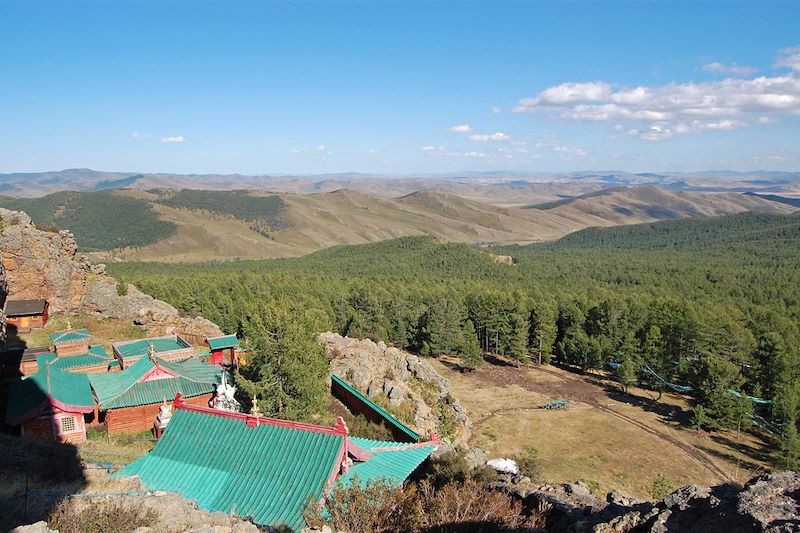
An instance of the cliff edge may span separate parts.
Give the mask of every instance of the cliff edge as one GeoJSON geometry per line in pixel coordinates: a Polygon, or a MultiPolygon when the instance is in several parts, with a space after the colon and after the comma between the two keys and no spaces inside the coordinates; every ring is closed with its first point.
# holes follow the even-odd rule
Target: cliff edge
{"type": "Polygon", "coordinates": [[[182,317],[173,306],[143,293],[130,283],[119,292],[117,281],[106,274],[106,267],[102,264],[91,264],[85,256],[79,256],[76,240],[69,231],[48,231],[37,228],[26,213],[0,208],[0,254],[2,258],[0,281],[7,280],[8,299],[47,299],[52,312],[58,313],[91,315],[130,320],[144,328],[151,335],[163,335],[184,332],[209,336],[221,335],[221,331],[216,324],[199,316],[194,318],[182,317]]]}

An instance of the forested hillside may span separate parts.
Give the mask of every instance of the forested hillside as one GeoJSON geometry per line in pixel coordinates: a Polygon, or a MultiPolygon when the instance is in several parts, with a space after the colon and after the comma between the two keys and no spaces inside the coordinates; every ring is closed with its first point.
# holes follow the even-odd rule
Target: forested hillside
{"type": "Polygon", "coordinates": [[[286,204],[280,196],[274,195],[267,196],[250,193],[246,191],[208,191],[183,189],[178,191],[161,190],[157,202],[172,207],[206,210],[214,213],[226,215],[246,221],[259,221],[265,223],[268,228],[276,230],[285,229],[290,225],[286,219],[283,212],[286,204]]]}
{"type": "Polygon", "coordinates": [[[296,259],[169,266],[154,264],[115,264],[113,273],[191,314],[200,313],[220,324],[224,330],[247,333],[254,318],[277,308],[292,308],[301,321],[311,316],[314,328],[328,328],[353,336],[380,338],[426,354],[461,353],[466,367],[481,364],[478,348],[521,360],[556,360],[588,370],[618,363],[620,381],[663,386],[642,370],[644,364],[670,382],[691,387],[696,400],[696,424],[709,427],[749,425],[753,411],[773,421],[784,435],[780,464],[797,466],[798,371],[800,367],[800,217],[748,213],[712,219],[677,221],[618,228],[585,230],[555,243],[492,250],[514,256],[515,265],[498,264],[485,251],[463,244],[441,244],[428,237],[404,238],[367,245],[335,247],[296,259]],[[756,405],[737,398],[730,390],[773,401],[756,405]]]}
{"type": "Polygon", "coordinates": [[[67,229],[74,233],[82,250],[90,251],[145,246],[159,241],[173,234],[176,228],[175,224],[159,219],[158,215],[147,201],[109,191],[97,192],[60,192],[37,198],[24,198],[0,197],[0,207],[26,212],[36,225],[44,228],[67,229]]]}

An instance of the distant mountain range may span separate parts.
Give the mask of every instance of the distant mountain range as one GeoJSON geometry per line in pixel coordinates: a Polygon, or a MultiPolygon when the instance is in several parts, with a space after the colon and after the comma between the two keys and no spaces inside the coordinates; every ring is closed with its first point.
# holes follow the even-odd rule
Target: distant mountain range
{"type": "MultiPolygon", "coordinates": [[[[555,182],[546,183],[546,188],[536,189],[536,183],[489,185],[471,179],[454,182],[473,198],[431,190],[418,190],[395,198],[346,189],[306,194],[184,189],[107,189],[111,184],[123,182],[127,186],[151,183],[146,175],[94,176],[94,191],[54,193],[40,198],[0,197],[0,207],[27,211],[37,224],[74,231],[79,245],[104,259],[178,261],[193,261],[298,256],[336,244],[358,244],[411,235],[430,235],[444,240],[484,244],[527,243],[554,239],[586,227],[642,223],[668,219],[725,215],[748,211],[789,214],[799,208],[790,201],[731,192],[696,192],[671,190],[650,185],[634,187],[619,186],[598,190],[595,181],[586,193],[563,199],[555,182]],[[538,197],[543,197],[557,200],[546,205],[515,207],[496,204],[538,197]],[[483,193],[491,193],[495,203],[473,199],[483,193]]],[[[384,183],[402,190],[392,179],[383,179],[384,183]]]]}
{"type": "Polygon", "coordinates": [[[309,176],[217,174],[177,174],[97,171],[89,169],[70,169],[52,172],[0,174],[0,194],[21,197],[37,197],[60,191],[94,191],[123,188],[146,190],[161,189],[245,190],[303,194],[325,193],[345,189],[388,198],[399,198],[418,191],[440,192],[501,206],[523,206],[563,200],[615,186],[629,187],[651,185],[676,191],[711,192],[748,192],[780,195],[786,197],[800,197],[800,172],[780,172],[764,171],[742,172],[715,170],[692,173],[669,172],[657,173],[633,173],[618,171],[591,171],[567,173],[532,173],[510,171],[470,172],[424,175],[386,175],[351,173],[313,175],[309,176]]]}

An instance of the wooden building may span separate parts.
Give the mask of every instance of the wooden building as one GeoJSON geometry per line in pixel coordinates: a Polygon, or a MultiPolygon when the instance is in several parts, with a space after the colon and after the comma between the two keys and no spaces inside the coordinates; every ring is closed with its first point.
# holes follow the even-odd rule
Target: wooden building
{"type": "Polygon", "coordinates": [[[54,347],[56,355],[60,357],[63,356],[83,354],[88,352],[91,335],[88,330],[84,328],[75,330],[70,328],[64,331],[55,333],[49,336],[54,347]]]}
{"type": "Polygon", "coordinates": [[[236,366],[236,349],[239,345],[236,335],[227,335],[215,337],[207,337],[206,342],[210,351],[208,362],[217,365],[236,366]]]}
{"type": "Polygon", "coordinates": [[[156,357],[166,361],[177,362],[191,358],[194,354],[192,346],[178,335],[166,336],[112,343],[113,355],[118,361],[123,370],[137,362],[141,358],[147,356],[152,350],[156,357]]]}
{"type": "Polygon", "coordinates": [[[47,347],[33,348],[29,348],[21,346],[17,346],[6,349],[0,353],[0,379],[34,375],[39,371],[39,365],[37,359],[39,356],[52,353],[47,347]]]}
{"type": "Polygon", "coordinates": [[[8,403],[6,411],[6,423],[11,426],[19,426],[21,435],[72,443],[83,442],[86,438],[86,425],[94,419],[95,405],[87,376],[83,374],[67,372],[50,364],[57,359],[53,353],[37,357],[39,369],[33,376],[20,378],[10,385],[8,403]]]}
{"type": "Polygon", "coordinates": [[[336,486],[348,486],[357,483],[367,487],[379,480],[397,488],[438,448],[439,440],[434,434],[429,441],[411,444],[378,441],[350,436],[344,421],[340,417],[334,427],[328,427],[192,406],[179,397],[174,400],[175,411],[163,436],[152,451],[127,465],[115,475],[119,477],[134,476],[149,490],[166,490],[181,493],[204,509],[249,517],[257,524],[298,531],[306,527],[304,513],[310,500],[322,503],[336,486]]]}
{"type": "Polygon", "coordinates": [[[5,307],[6,323],[17,328],[18,332],[27,332],[34,328],[41,328],[46,325],[49,315],[49,305],[46,299],[36,299],[34,300],[8,300],[5,307]]]}
{"type": "Polygon", "coordinates": [[[153,428],[160,406],[169,403],[179,392],[190,405],[207,406],[221,380],[222,368],[205,363],[194,357],[182,362],[170,362],[153,355],[141,358],[120,372],[101,374],[92,374],[88,376],[99,410],[99,420],[104,424],[109,435],[146,431],[153,428]]]}
{"type": "Polygon", "coordinates": [[[398,420],[390,413],[378,405],[356,389],[336,375],[331,375],[331,394],[341,402],[354,414],[361,414],[370,422],[383,425],[389,430],[397,441],[404,442],[417,442],[421,440],[421,436],[413,430],[398,420]]]}
{"type": "Polygon", "coordinates": [[[102,345],[90,345],[91,335],[87,329],[68,330],[55,333],[50,336],[57,358],[51,364],[63,370],[84,373],[102,373],[120,369],[117,360],[110,357],[102,345]]]}

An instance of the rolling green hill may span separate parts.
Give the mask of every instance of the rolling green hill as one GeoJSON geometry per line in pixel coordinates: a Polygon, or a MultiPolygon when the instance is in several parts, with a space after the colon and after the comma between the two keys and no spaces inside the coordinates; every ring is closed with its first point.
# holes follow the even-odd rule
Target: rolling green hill
{"type": "Polygon", "coordinates": [[[179,262],[300,256],[331,246],[375,242],[404,236],[427,235],[446,241],[492,245],[549,241],[588,227],[603,227],[690,217],[711,217],[749,211],[792,213],[797,207],[739,193],[693,193],[669,191],[654,187],[616,188],[575,199],[547,210],[501,207],[446,193],[420,191],[394,199],[347,190],[313,194],[272,194],[240,190],[210,191],[190,189],[155,189],[148,191],[136,189],[76,193],[62,192],[35,199],[0,198],[0,206],[28,211],[37,224],[72,230],[83,250],[108,252],[118,259],[179,262]]]}
{"type": "Polygon", "coordinates": [[[172,235],[176,229],[176,225],[170,222],[161,220],[149,202],[110,191],[98,192],[59,192],[42,197],[29,199],[23,198],[0,197],[0,207],[14,210],[25,211],[38,226],[68,229],[73,232],[81,249],[88,251],[109,250],[150,245],[172,235]]]}

